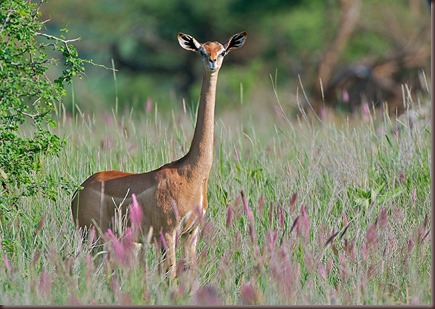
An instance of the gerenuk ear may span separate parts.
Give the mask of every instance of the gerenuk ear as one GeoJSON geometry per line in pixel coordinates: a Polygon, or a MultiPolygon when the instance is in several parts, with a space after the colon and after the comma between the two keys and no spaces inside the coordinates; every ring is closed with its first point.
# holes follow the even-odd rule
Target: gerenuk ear
{"type": "Polygon", "coordinates": [[[194,38],[191,36],[190,35],[179,32],[177,38],[178,36],[178,40],[181,47],[187,50],[197,52],[200,46],[201,46],[199,42],[194,38]]]}
{"type": "Polygon", "coordinates": [[[232,36],[224,46],[227,53],[228,52],[231,50],[239,48],[244,45],[245,41],[247,37],[247,33],[245,32],[241,32],[232,36]]]}

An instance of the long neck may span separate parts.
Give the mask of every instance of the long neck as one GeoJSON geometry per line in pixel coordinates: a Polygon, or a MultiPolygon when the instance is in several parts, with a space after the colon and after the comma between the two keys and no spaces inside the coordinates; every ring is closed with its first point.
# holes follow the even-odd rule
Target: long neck
{"type": "Polygon", "coordinates": [[[218,71],[214,72],[215,73],[204,72],[199,105],[196,124],[193,138],[191,146],[186,158],[191,165],[200,172],[205,174],[208,176],[211,168],[213,155],[214,118],[217,81],[218,77],[218,71]]]}

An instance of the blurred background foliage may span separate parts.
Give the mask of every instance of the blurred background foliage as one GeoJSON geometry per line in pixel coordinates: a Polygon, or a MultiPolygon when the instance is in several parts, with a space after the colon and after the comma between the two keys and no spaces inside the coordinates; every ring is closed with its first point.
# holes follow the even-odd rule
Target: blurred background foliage
{"type": "Polygon", "coordinates": [[[135,0],[125,1],[103,0],[50,1],[43,6],[43,19],[50,19],[48,31],[59,36],[62,28],[69,28],[68,37],[82,37],[76,45],[81,56],[117,70],[115,78],[112,71],[99,67],[87,67],[87,78],[74,82],[72,95],[65,100],[69,112],[76,103],[84,111],[110,110],[117,103],[121,109],[144,111],[147,99],[157,103],[160,111],[181,108],[183,99],[191,107],[198,101],[201,84],[202,64],[197,55],[186,52],[179,47],[176,37],[179,31],[190,34],[202,42],[213,40],[224,42],[235,32],[248,31],[248,39],[244,47],[226,57],[224,68],[220,74],[217,112],[243,104],[273,109],[275,100],[274,87],[283,103],[296,113],[300,107],[309,103],[317,113],[326,107],[353,112],[362,104],[378,107],[388,101],[390,112],[403,112],[403,87],[405,83],[414,97],[420,95],[425,86],[424,75],[430,78],[430,3],[424,0],[323,0],[230,0],[208,1],[186,0],[135,0]]]}

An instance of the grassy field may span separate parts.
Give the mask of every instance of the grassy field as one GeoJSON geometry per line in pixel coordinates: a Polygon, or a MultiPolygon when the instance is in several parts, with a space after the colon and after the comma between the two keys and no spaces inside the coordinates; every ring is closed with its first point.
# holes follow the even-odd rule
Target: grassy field
{"type": "MultiPolygon", "coordinates": [[[[203,221],[198,247],[198,261],[192,271],[183,273],[171,284],[159,274],[154,246],[147,244],[144,258],[135,259],[126,241],[122,257],[109,244],[107,253],[95,258],[87,244],[82,245],[75,231],[70,212],[70,203],[73,187],[61,190],[53,201],[40,196],[24,199],[18,209],[10,209],[10,224],[0,226],[1,247],[0,252],[0,304],[275,304],[431,304],[431,184],[430,171],[431,127],[427,115],[412,125],[407,120],[393,121],[384,115],[358,116],[340,121],[299,119],[291,121],[281,114],[249,116],[249,106],[243,106],[231,121],[224,116],[216,118],[215,139],[215,156],[209,182],[209,209],[203,221]]],[[[113,169],[134,172],[152,170],[183,155],[188,149],[193,131],[193,113],[175,111],[171,117],[162,117],[153,105],[148,113],[85,115],[77,111],[73,117],[60,113],[58,133],[68,141],[59,158],[44,159],[45,172],[34,177],[53,177],[61,183],[62,178],[77,186],[95,171],[113,169]]]]}

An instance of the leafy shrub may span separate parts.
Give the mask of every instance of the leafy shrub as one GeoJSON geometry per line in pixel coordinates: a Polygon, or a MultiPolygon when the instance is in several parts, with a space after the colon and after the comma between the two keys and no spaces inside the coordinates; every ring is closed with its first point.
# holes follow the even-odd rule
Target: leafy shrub
{"type": "Polygon", "coordinates": [[[52,197],[57,185],[48,177],[39,175],[43,157],[57,155],[65,142],[49,130],[57,125],[53,115],[57,103],[65,94],[65,83],[69,83],[74,76],[83,72],[86,61],[78,57],[78,53],[71,43],[76,40],[67,40],[63,37],[59,38],[45,33],[45,21],[40,20],[41,15],[40,10],[43,1],[36,3],[31,1],[15,0],[8,0],[0,2],[0,78],[1,82],[0,87],[0,206],[16,204],[20,196],[30,196],[42,190],[47,196],[52,197]],[[47,73],[50,67],[58,65],[58,61],[47,54],[52,51],[54,55],[64,58],[64,70],[56,80],[51,80],[47,73]]]}

